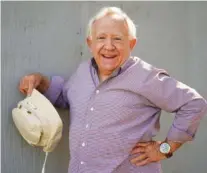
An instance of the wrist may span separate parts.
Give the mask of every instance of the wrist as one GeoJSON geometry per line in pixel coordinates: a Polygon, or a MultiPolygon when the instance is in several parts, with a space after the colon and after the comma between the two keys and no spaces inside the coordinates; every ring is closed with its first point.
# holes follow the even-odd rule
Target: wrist
{"type": "Polygon", "coordinates": [[[40,74],[40,83],[38,87],[36,88],[42,93],[44,93],[48,90],[50,83],[49,79],[47,77],[40,74]]]}
{"type": "Polygon", "coordinates": [[[160,152],[166,156],[167,158],[172,157],[173,153],[180,147],[181,147],[181,146],[183,143],[175,141],[173,141],[166,139],[165,141],[161,142],[160,147],[160,152]]]}
{"type": "Polygon", "coordinates": [[[159,148],[160,153],[166,157],[167,158],[173,157],[172,156],[173,154],[171,146],[167,141],[164,141],[160,143],[159,148]]]}

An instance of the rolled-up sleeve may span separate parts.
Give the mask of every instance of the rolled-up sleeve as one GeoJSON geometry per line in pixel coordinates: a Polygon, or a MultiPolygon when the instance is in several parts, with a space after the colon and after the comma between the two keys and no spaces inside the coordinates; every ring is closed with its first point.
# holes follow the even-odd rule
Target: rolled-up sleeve
{"type": "Polygon", "coordinates": [[[205,99],[194,89],[180,82],[169,76],[167,72],[163,70],[157,69],[153,69],[149,74],[143,84],[142,93],[152,104],[161,109],[171,113],[175,113],[175,117],[172,125],[169,131],[167,136],[168,140],[180,142],[184,142],[189,141],[193,139],[196,133],[198,127],[202,118],[207,112],[207,103],[205,99]]]}
{"type": "Polygon", "coordinates": [[[48,89],[45,93],[43,93],[50,101],[54,106],[61,108],[68,108],[69,106],[68,98],[67,97],[68,81],[66,81],[60,76],[52,76],[50,79],[50,85],[48,89]]]}

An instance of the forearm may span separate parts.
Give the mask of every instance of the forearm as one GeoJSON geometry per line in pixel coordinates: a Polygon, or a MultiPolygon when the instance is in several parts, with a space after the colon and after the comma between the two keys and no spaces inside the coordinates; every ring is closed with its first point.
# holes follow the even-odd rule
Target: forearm
{"type": "Polygon", "coordinates": [[[171,127],[168,133],[167,138],[168,140],[182,143],[193,140],[195,136],[197,130],[202,118],[206,113],[207,106],[206,101],[202,98],[198,98],[191,101],[190,101],[180,108],[176,113],[175,118],[171,127]]]}
{"type": "Polygon", "coordinates": [[[66,83],[67,83],[62,77],[58,76],[52,76],[49,82],[49,84],[47,80],[45,80],[43,81],[47,83],[45,84],[50,86],[45,90],[47,91],[43,93],[51,102],[54,106],[62,108],[68,108],[69,106],[67,95],[67,92],[68,88],[66,83]]]}

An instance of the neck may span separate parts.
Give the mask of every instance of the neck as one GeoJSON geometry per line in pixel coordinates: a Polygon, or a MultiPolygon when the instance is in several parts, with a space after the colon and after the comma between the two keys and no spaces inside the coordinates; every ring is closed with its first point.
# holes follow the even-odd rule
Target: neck
{"type": "Polygon", "coordinates": [[[106,73],[99,71],[98,75],[100,82],[102,82],[108,79],[112,72],[104,72],[106,73]]]}
{"type": "Polygon", "coordinates": [[[99,75],[99,79],[101,83],[102,82],[108,79],[110,77],[108,76],[99,75]]]}

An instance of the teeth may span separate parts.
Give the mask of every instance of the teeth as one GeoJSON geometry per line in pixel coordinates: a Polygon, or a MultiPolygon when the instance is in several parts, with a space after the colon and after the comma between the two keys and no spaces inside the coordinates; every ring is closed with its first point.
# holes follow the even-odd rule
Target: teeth
{"type": "Polygon", "coordinates": [[[114,58],[116,56],[109,56],[103,55],[104,57],[109,58],[114,58]]]}

